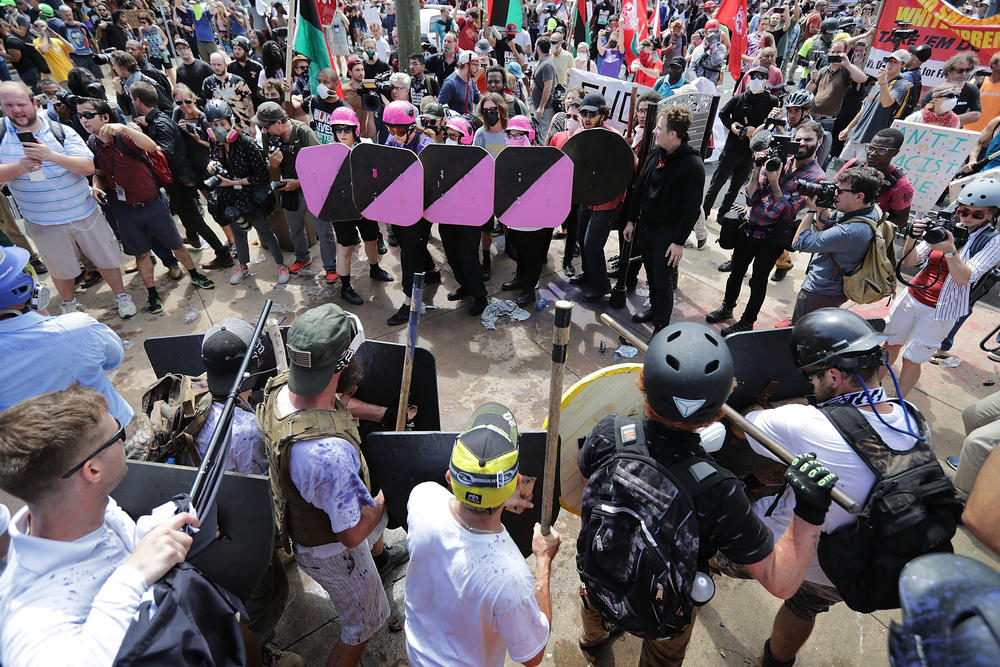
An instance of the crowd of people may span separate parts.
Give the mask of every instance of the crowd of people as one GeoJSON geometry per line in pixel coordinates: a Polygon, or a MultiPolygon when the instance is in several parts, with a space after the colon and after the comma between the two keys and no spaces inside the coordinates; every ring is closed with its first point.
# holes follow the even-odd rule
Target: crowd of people
{"type": "MultiPolygon", "coordinates": [[[[620,280],[633,293],[644,271],[650,302],[631,316],[652,335],[639,383],[646,409],[637,421],[605,416],[582,445],[577,463],[586,487],[576,563],[582,577],[580,649],[589,659],[622,627],[644,636],[640,665],[680,665],[698,609],[686,598],[673,621],[643,635],[639,606],[617,620],[602,574],[620,567],[629,550],[612,541],[620,525],[593,509],[597,491],[630,492],[607,481],[623,447],[640,451],[656,484],[689,485],[698,547],[688,561],[698,572],[754,579],[784,603],[761,650],[762,665],[791,665],[820,615],[849,597],[816,548],[856,519],[830,502],[833,484],[864,500],[886,472],[935,463],[929,426],[906,398],[919,384],[922,364],[946,361],[960,328],[997,278],[1000,236],[1000,55],[966,51],[942,59],[924,39],[891,51],[874,76],[864,62],[874,36],[879,2],[750,2],[747,48],[730,74],[731,28],[720,23],[716,1],[668,0],[648,5],[649,35],[629,49],[621,7],[612,0],[595,1],[583,27],[567,2],[524,3],[522,20],[493,26],[483,8],[467,2],[436,7],[419,50],[400,55],[394,5],[340,2],[325,33],[331,61],[317,63],[291,49],[284,3],[176,0],[172,8],[143,2],[0,0],[0,183],[0,464],[0,489],[27,503],[11,518],[0,504],[7,567],[0,579],[0,664],[111,664],[146,591],[187,555],[197,517],[184,512],[157,526],[129,518],[109,495],[126,474],[126,452],[149,452],[141,417],[106,376],[124,360],[123,341],[76,297],[107,285],[122,320],[139,313],[126,273],[139,273],[148,314],[164,312],[155,266],[201,290],[213,290],[225,270],[232,287],[254,280],[254,265],[271,260],[276,286],[315,278],[361,314],[327,303],[298,315],[287,334],[288,372],[270,381],[253,414],[246,385],[231,428],[230,470],[270,476],[278,544],[266,580],[281,579],[291,559],[330,594],[342,631],[328,664],[355,664],[379,629],[403,630],[413,665],[539,663],[546,653],[552,617],[548,578],[562,538],[535,526],[533,573],[501,522],[503,512],[531,508],[531,490],[521,485],[515,412],[495,402],[479,407],[455,442],[444,485],[421,483],[409,495],[406,543],[385,544],[386,500],[370,477],[357,420],[393,428],[397,409],[356,400],[366,290],[374,281],[401,286],[388,327],[409,322],[415,273],[430,285],[444,280],[427,246],[436,230],[454,281],[446,299],[468,302],[473,318],[485,312],[496,252],[515,260],[515,272],[498,286],[518,307],[536,303],[554,240],[571,297],[601,308],[614,283],[608,243],[616,235],[620,280]],[[574,203],[559,227],[509,228],[492,219],[482,226],[325,220],[307,209],[297,156],[310,146],[382,144],[419,153],[431,144],[481,147],[494,158],[508,147],[562,146],[579,132],[616,132],[634,151],[631,185],[598,204],[574,203]],[[755,329],[771,283],[786,279],[795,257],[810,258],[789,318],[795,363],[812,384],[814,401],[749,412],[758,431],[784,444],[796,459],[780,469],[787,484],[758,499],[702,448],[697,431],[714,423],[733,388],[733,362],[723,337],[755,329]],[[905,142],[896,120],[981,132],[958,177],[965,183],[937,217],[913,216],[914,186],[895,161],[905,142]],[[673,321],[685,253],[702,251],[714,235],[731,254],[721,303],[698,323],[673,321]],[[859,275],[881,289],[877,258],[898,256],[900,281],[882,334],[850,309],[859,275]],[[623,132],[602,92],[570,84],[573,70],[634,82],[642,88],[623,132]],[[721,96],[709,150],[695,133],[696,113],[685,93],[721,96]],[[408,561],[404,609],[386,593],[383,578],[408,561]],[[862,448],[847,437],[839,418],[875,434],[862,448]],[[944,61],[940,85],[923,85],[930,59],[944,61]],[[360,285],[351,269],[360,244],[369,268],[360,285]],[[381,265],[388,252],[399,256],[397,276],[381,265]],[[322,272],[312,273],[314,231],[322,272]]],[[[966,408],[963,452],[949,459],[963,522],[984,544],[997,551],[999,393],[966,408]]],[[[201,349],[211,401],[182,463],[199,463],[245,356],[258,373],[263,353],[249,323],[231,317],[206,332],[201,349]]],[[[247,603],[245,642],[253,664],[301,664],[270,641],[287,600],[287,584],[259,586],[247,603]]],[[[754,436],[733,433],[762,458],[774,456],[754,436]]]]}

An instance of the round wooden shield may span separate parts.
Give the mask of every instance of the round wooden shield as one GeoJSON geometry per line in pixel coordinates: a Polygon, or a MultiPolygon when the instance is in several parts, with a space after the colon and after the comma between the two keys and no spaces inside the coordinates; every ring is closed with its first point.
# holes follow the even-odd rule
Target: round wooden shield
{"type": "Polygon", "coordinates": [[[574,164],[574,171],[572,195],[574,202],[586,205],[599,205],[613,200],[623,193],[632,181],[635,168],[635,155],[626,140],[616,132],[602,128],[579,131],[567,140],[562,149],[574,164]]]}
{"type": "Polygon", "coordinates": [[[561,492],[560,503],[566,510],[579,515],[582,502],[583,485],[580,479],[577,457],[581,445],[602,418],[613,413],[639,418],[643,415],[643,397],[635,383],[643,364],[623,363],[601,369],[584,377],[563,393],[561,404],[559,429],[560,441],[560,480],[561,492]]]}

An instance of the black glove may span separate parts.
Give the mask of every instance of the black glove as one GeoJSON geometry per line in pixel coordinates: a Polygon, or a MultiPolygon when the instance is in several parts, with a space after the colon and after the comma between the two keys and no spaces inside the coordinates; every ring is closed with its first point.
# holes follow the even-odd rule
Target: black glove
{"type": "Polygon", "coordinates": [[[785,478],[795,494],[796,501],[794,512],[805,521],[813,525],[822,525],[831,503],[831,495],[838,477],[817,461],[814,452],[796,456],[785,472],[785,478]]]}

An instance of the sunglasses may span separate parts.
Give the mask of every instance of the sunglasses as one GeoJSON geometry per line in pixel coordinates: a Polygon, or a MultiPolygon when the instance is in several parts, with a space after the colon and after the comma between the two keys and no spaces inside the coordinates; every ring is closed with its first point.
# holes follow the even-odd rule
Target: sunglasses
{"type": "Polygon", "coordinates": [[[92,111],[81,111],[76,114],[82,118],[88,119],[92,119],[99,115],[101,115],[96,112],[92,111]]]}
{"type": "Polygon", "coordinates": [[[336,125],[338,126],[333,126],[332,131],[337,134],[353,134],[354,130],[353,126],[336,125]]]}
{"type": "Polygon", "coordinates": [[[119,441],[123,443],[126,441],[125,429],[117,419],[115,419],[118,429],[114,435],[91,454],[78,464],[62,475],[62,479],[68,479],[81,469],[87,462],[97,456],[106,449],[110,447],[119,441]]]}
{"type": "Polygon", "coordinates": [[[581,110],[580,115],[581,117],[586,118],[598,117],[601,114],[597,111],[581,110]]]}
{"type": "Polygon", "coordinates": [[[461,142],[462,136],[455,132],[446,132],[445,134],[446,138],[457,142],[461,142]]]}
{"type": "Polygon", "coordinates": [[[195,103],[194,100],[176,100],[177,104],[186,105],[192,105],[195,103]]]}
{"type": "Polygon", "coordinates": [[[955,99],[959,97],[959,95],[955,93],[947,93],[941,95],[935,96],[935,99],[955,99]]]}
{"type": "Polygon", "coordinates": [[[964,207],[959,207],[955,210],[958,216],[971,218],[975,220],[984,220],[990,215],[989,212],[983,211],[973,211],[964,207]]]}
{"type": "Polygon", "coordinates": [[[752,74],[748,76],[750,80],[759,80],[766,81],[768,78],[768,76],[763,74],[752,74]]]}

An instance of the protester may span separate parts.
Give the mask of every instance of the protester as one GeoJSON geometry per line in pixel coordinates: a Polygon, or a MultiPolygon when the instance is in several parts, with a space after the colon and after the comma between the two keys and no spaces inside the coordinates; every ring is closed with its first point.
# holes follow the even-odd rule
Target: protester
{"type": "Polygon", "coordinates": [[[826,132],[833,133],[836,117],[840,114],[846,92],[850,83],[861,84],[867,80],[867,76],[862,69],[852,63],[847,56],[847,46],[845,40],[837,40],[831,46],[828,55],[829,64],[821,68],[814,68],[805,89],[815,94],[815,101],[812,113],[815,119],[820,122],[826,132]]]}
{"type": "Polygon", "coordinates": [[[540,37],[535,44],[535,57],[538,62],[532,78],[531,101],[534,112],[532,119],[537,133],[542,136],[547,136],[555,111],[552,96],[552,92],[556,83],[556,69],[550,55],[551,43],[547,37],[540,37]]]}
{"type": "Polygon", "coordinates": [[[463,115],[471,114],[474,108],[479,102],[481,95],[474,82],[480,68],[480,64],[477,54],[471,51],[464,51],[459,55],[456,69],[442,82],[437,102],[463,115]]]}
{"type": "MultiPolygon", "coordinates": [[[[974,53],[964,52],[954,54],[945,64],[944,71],[945,82],[960,90],[959,91],[953,111],[957,115],[962,127],[967,124],[974,123],[980,119],[982,110],[980,98],[980,91],[969,79],[978,62],[974,53]]],[[[921,106],[925,107],[932,99],[937,88],[927,93],[921,100],[921,106]]],[[[911,94],[918,94],[920,89],[911,91],[911,94]]]]}
{"type": "Polygon", "coordinates": [[[989,72],[979,89],[982,110],[979,119],[975,121],[963,123],[964,129],[983,131],[990,122],[1000,115],[1000,53],[994,53],[991,57],[989,63],[989,72]]]}
{"type": "MultiPolygon", "coordinates": [[[[499,66],[491,66],[486,70],[485,79],[487,93],[494,93],[502,97],[508,118],[519,115],[530,116],[530,111],[525,103],[508,92],[507,80],[510,75],[505,69],[499,66]]],[[[568,105],[571,101],[570,95],[571,91],[567,91],[567,95],[564,99],[564,105],[568,105]]],[[[553,124],[556,122],[554,117],[553,124]]]]}
{"type": "Polygon", "coordinates": [[[332,120],[333,114],[337,109],[348,106],[337,94],[337,87],[338,79],[335,71],[331,68],[324,68],[317,73],[317,94],[307,96],[302,99],[301,110],[308,115],[310,128],[314,131],[320,143],[325,144],[333,143],[336,139],[333,129],[332,120]]]}
{"type": "Polygon", "coordinates": [[[440,84],[435,75],[426,72],[425,64],[426,60],[423,53],[414,53],[409,56],[410,92],[410,101],[419,108],[424,95],[437,97],[440,90],[440,84]]]}
{"type": "Polygon", "coordinates": [[[361,95],[362,91],[362,83],[365,78],[364,62],[357,58],[350,58],[347,63],[349,80],[341,86],[344,93],[344,101],[353,109],[361,124],[361,137],[371,140],[376,139],[377,135],[375,120],[372,112],[364,108],[361,95]]]}
{"type": "Polygon", "coordinates": [[[213,71],[212,75],[205,78],[202,84],[202,92],[205,100],[218,99],[226,101],[234,113],[234,123],[241,132],[247,132],[252,136],[256,133],[251,120],[254,114],[254,106],[251,89],[244,79],[230,72],[227,68],[227,57],[223,53],[216,51],[211,56],[209,61],[213,71]]]}
{"type": "Polygon", "coordinates": [[[53,79],[57,83],[64,83],[70,70],[75,66],[70,57],[73,51],[73,46],[65,41],[56,31],[43,20],[39,20],[34,23],[35,31],[40,35],[32,41],[35,47],[45,60],[47,64],[53,79]]]}
{"type": "Polygon", "coordinates": [[[853,158],[859,160],[863,159],[865,147],[879,130],[889,127],[903,105],[907,96],[918,92],[910,90],[910,83],[900,75],[902,65],[909,60],[909,54],[904,50],[900,49],[891,53],[887,58],[877,77],[877,83],[864,100],[861,109],[847,127],[840,132],[840,139],[847,142],[840,154],[841,160],[846,161],[853,158]]]}
{"type": "Polygon", "coordinates": [[[940,126],[947,128],[958,128],[962,125],[960,118],[954,111],[961,90],[950,83],[945,83],[935,87],[932,91],[929,99],[922,108],[905,118],[906,121],[940,126]]]}

